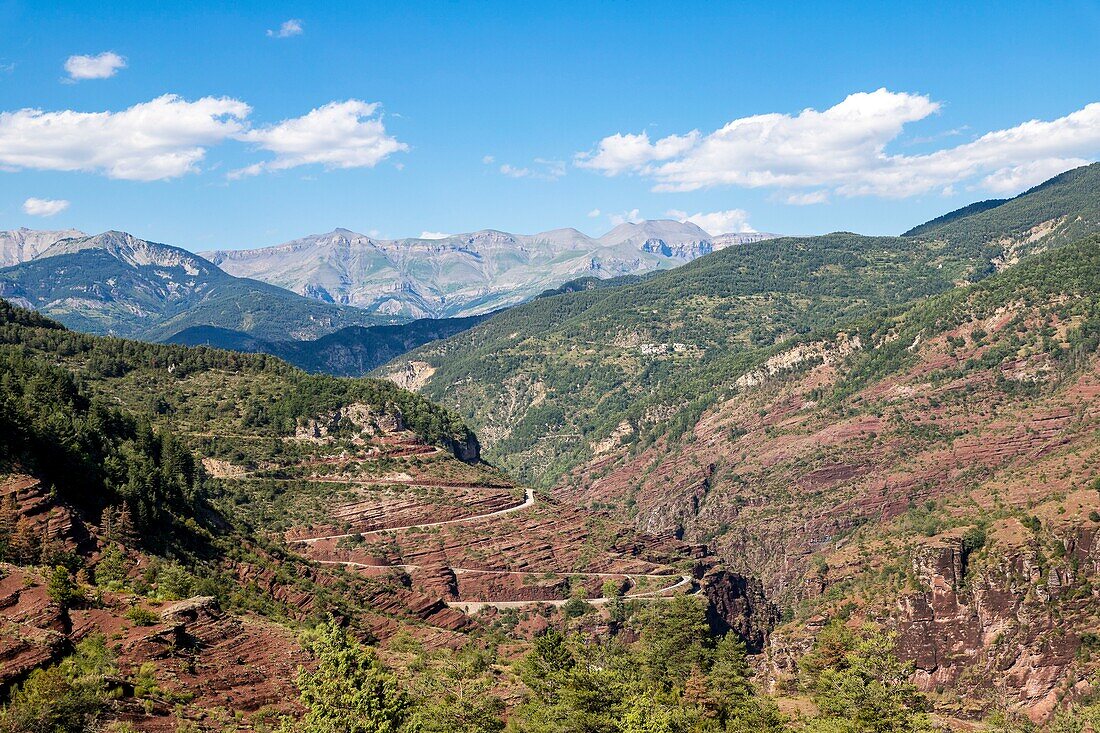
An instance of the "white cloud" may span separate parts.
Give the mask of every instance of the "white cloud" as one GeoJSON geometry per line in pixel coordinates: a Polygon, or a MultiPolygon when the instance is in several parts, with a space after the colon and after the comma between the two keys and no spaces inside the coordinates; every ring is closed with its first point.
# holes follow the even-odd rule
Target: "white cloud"
{"type": "Polygon", "coordinates": [[[886,146],[898,138],[905,125],[934,115],[942,106],[927,96],[881,90],[853,94],[825,111],[806,109],[797,114],[763,114],[736,119],[714,132],[672,135],[651,143],[647,133],[612,135],[601,140],[593,151],[576,155],[575,165],[613,176],[631,172],[652,179],[655,191],[689,191],[717,186],[820,189],[810,194],[792,194],[792,204],[829,195],[903,197],[941,190],[955,183],[971,181],[999,192],[1019,190],[1042,172],[1054,173],[1062,166],[1095,159],[1100,153],[1100,102],[1052,121],[1028,121],[1011,128],[990,132],[972,141],[926,154],[908,155],[887,153],[886,146]]]}
{"type": "Polygon", "coordinates": [[[174,178],[195,171],[205,155],[206,147],[242,132],[251,109],[246,103],[234,99],[206,97],[190,102],[173,95],[166,95],[118,112],[85,113],[68,110],[57,112],[28,109],[0,113],[0,165],[16,169],[99,172],[111,178],[147,181],[174,178]]]}
{"type": "Polygon", "coordinates": [[[51,199],[44,199],[32,197],[26,199],[22,205],[23,211],[27,214],[32,216],[49,217],[60,213],[68,208],[70,204],[69,200],[51,199]]]}
{"type": "Polygon", "coordinates": [[[629,211],[616,214],[609,214],[609,220],[614,227],[625,223],[636,223],[642,221],[639,209],[636,208],[629,211]]]}
{"type": "Polygon", "coordinates": [[[543,167],[540,175],[549,180],[553,180],[566,175],[566,162],[561,160],[555,160],[540,158],[536,158],[535,163],[543,167]]]}
{"type": "Polygon", "coordinates": [[[286,38],[303,34],[302,20],[298,19],[289,19],[283,22],[278,30],[267,29],[266,34],[268,37],[279,38],[286,38]]]}
{"type": "Polygon", "coordinates": [[[665,215],[680,221],[694,223],[709,234],[714,235],[729,233],[737,233],[756,232],[748,223],[748,213],[740,208],[707,213],[700,212],[689,216],[686,211],[670,210],[665,215]]]}
{"type": "Polygon", "coordinates": [[[528,178],[551,181],[556,180],[566,174],[566,161],[541,158],[534,158],[534,166],[527,167],[514,166],[508,163],[502,164],[499,168],[499,172],[503,175],[514,178],[528,178]]]}
{"type": "Polygon", "coordinates": [[[313,110],[304,116],[287,120],[274,125],[241,133],[236,138],[254,144],[259,148],[276,154],[274,160],[254,164],[230,173],[232,179],[265,171],[282,170],[309,164],[320,164],[329,169],[343,169],[374,166],[394,153],[408,150],[408,146],[387,133],[378,111],[381,105],[354,100],[333,102],[313,110]]]}
{"type": "Polygon", "coordinates": [[[145,181],[169,179],[197,171],[210,146],[232,139],[247,142],[275,154],[272,160],[256,163],[229,174],[231,178],[319,163],[329,169],[372,167],[395,152],[409,149],[386,132],[377,105],[355,100],[331,103],[300,117],[262,128],[250,129],[248,118],[252,110],[245,102],[230,98],[205,97],[192,102],[171,94],[116,112],[85,113],[70,110],[47,112],[33,108],[0,113],[0,168],[97,172],[112,178],[145,181]]]}
{"type": "Polygon", "coordinates": [[[588,212],[587,216],[590,218],[596,218],[600,216],[601,212],[599,208],[595,208],[588,212]]]}
{"type": "Polygon", "coordinates": [[[502,164],[499,169],[500,173],[509,177],[518,178],[529,177],[532,172],[529,168],[523,167],[516,167],[509,164],[502,164]]]}
{"type": "Polygon", "coordinates": [[[421,239],[434,240],[445,239],[451,236],[450,234],[440,232],[422,231],[419,237],[421,239]]]}
{"type": "Polygon", "coordinates": [[[64,69],[69,75],[70,80],[78,81],[82,80],[110,78],[127,65],[126,59],[112,51],[107,51],[94,56],[88,55],[74,55],[69,57],[64,64],[64,69]]]}
{"type": "Polygon", "coordinates": [[[495,156],[491,155],[485,155],[482,159],[482,163],[486,165],[492,165],[495,161],[495,156]]]}
{"type": "Polygon", "coordinates": [[[983,188],[999,194],[1013,194],[1030,188],[1064,171],[1087,164],[1091,161],[1081,158],[1052,158],[1040,160],[1025,164],[1000,169],[984,177],[981,182],[983,188]]]}
{"type": "Polygon", "coordinates": [[[683,136],[672,135],[651,144],[647,133],[633,134],[617,134],[607,137],[600,141],[595,152],[587,153],[578,153],[575,157],[575,164],[579,167],[598,170],[609,176],[614,176],[626,171],[639,169],[652,162],[670,159],[686,152],[697,144],[701,136],[698,131],[693,131],[683,136]]]}
{"type": "Polygon", "coordinates": [[[827,191],[823,190],[814,191],[790,194],[785,199],[786,203],[799,206],[820,204],[829,202],[829,195],[827,191]]]}

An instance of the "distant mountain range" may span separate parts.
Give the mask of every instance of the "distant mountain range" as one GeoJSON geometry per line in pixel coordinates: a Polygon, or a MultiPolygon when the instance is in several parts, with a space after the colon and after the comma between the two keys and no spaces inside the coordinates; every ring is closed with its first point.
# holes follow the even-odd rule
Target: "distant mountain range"
{"type": "MultiPolygon", "coordinates": [[[[315,340],[345,328],[394,324],[418,318],[479,315],[522,302],[577,279],[603,282],[668,269],[727,246],[770,238],[768,234],[730,234],[713,237],[691,223],[650,221],[622,225],[596,240],[570,228],[536,235],[514,235],[491,230],[439,239],[376,240],[342,229],[269,248],[199,254],[114,231],[92,236],[76,230],[16,230],[0,232],[0,297],[42,312],[79,331],[161,341],[198,327],[183,338],[214,338],[230,348],[278,353],[309,369],[310,359],[279,344],[315,340]]],[[[359,373],[376,365],[375,354],[391,353],[396,342],[418,345],[429,330],[421,324],[401,336],[395,331],[345,332],[354,346],[329,366],[338,373],[359,373]],[[362,339],[383,336],[376,351],[362,339]]],[[[334,340],[318,344],[317,364],[325,364],[334,340]]]]}
{"type": "Polygon", "coordinates": [[[139,239],[129,234],[113,231],[90,237],[71,232],[31,232],[21,230],[0,234],[4,258],[31,258],[0,270],[0,295],[16,304],[40,311],[77,330],[157,341],[193,325],[210,325],[243,331],[262,338],[314,338],[351,325],[375,325],[389,320],[352,307],[322,303],[261,282],[234,277],[184,249],[139,239]]]}
{"type": "Polygon", "coordinates": [[[208,251],[200,254],[232,275],[260,280],[324,302],[351,305],[382,314],[417,318],[462,316],[484,313],[527,301],[543,291],[584,276],[605,279],[669,269],[731,245],[760,241],[776,236],[764,233],[711,235],[692,223],[664,220],[622,224],[597,239],[574,229],[559,229],[528,236],[488,230],[433,239],[382,240],[342,229],[260,249],[208,251]]]}

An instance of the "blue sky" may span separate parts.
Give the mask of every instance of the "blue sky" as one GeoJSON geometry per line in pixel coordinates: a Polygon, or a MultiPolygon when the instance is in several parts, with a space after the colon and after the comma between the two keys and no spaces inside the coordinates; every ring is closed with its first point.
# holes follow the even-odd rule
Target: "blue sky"
{"type": "Polygon", "coordinates": [[[114,228],[193,249],[266,245],[340,226],[385,237],[494,228],[525,233],[570,225],[596,235],[624,218],[695,217],[706,228],[748,228],[785,233],[893,233],[974,200],[1012,194],[1060,169],[1100,158],[1100,2],[978,3],[444,3],[37,3],[0,0],[0,229],[74,227],[93,232],[114,228]]]}

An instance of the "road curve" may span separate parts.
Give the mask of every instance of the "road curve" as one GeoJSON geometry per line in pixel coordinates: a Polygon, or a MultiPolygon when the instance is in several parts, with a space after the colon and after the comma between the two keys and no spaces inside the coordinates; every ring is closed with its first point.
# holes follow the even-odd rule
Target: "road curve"
{"type": "Polygon", "coordinates": [[[534,490],[528,486],[525,491],[525,500],[521,503],[514,506],[488,513],[438,522],[418,524],[366,531],[288,540],[289,543],[310,544],[324,540],[349,538],[349,537],[374,535],[387,532],[394,532],[415,529],[424,529],[449,525],[465,523],[506,515],[533,506],[535,502],[534,490]]]}
{"type": "MultiPolygon", "coordinates": [[[[568,603],[568,599],[555,599],[553,600],[518,601],[446,601],[447,606],[468,614],[474,614],[488,607],[499,609],[521,608],[537,605],[547,605],[557,607],[563,606],[568,603]]],[[[665,598],[664,594],[674,591],[682,587],[691,585],[693,581],[691,576],[683,575],[679,581],[673,585],[639,594],[619,597],[624,601],[643,600],[658,600],[665,598]]],[[[602,605],[612,600],[605,597],[583,600],[592,605],[602,605]]]]}
{"type": "MultiPolygon", "coordinates": [[[[500,609],[519,608],[540,605],[559,607],[565,605],[570,599],[551,599],[547,600],[501,601],[445,601],[447,606],[471,615],[487,607],[500,609]]],[[[660,588],[631,595],[619,596],[623,600],[655,600],[665,597],[664,595],[694,583],[691,575],[681,575],[676,583],[660,588]]],[[[318,560],[318,564],[340,565],[368,569],[418,569],[423,566],[412,564],[374,565],[350,561],[318,560]]],[[[595,577],[625,577],[636,587],[635,577],[666,578],[670,576],[662,574],[611,573],[578,572],[574,573],[555,573],[562,575],[581,575],[595,577]]],[[[527,571],[483,570],[452,567],[448,568],[457,575],[464,574],[527,574],[527,571]]],[[[606,597],[583,599],[591,605],[602,605],[612,600],[606,597]]]]}

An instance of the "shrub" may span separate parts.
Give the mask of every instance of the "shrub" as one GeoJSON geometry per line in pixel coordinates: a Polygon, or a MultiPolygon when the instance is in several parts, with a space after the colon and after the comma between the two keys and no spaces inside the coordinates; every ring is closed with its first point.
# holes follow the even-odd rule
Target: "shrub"
{"type": "Polygon", "coordinates": [[[137,626],[151,626],[155,624],[159,621],[159,615],[151,610],[141,606],[132,606],[125,614],[126,618],[130,620],[137,626]]]}

